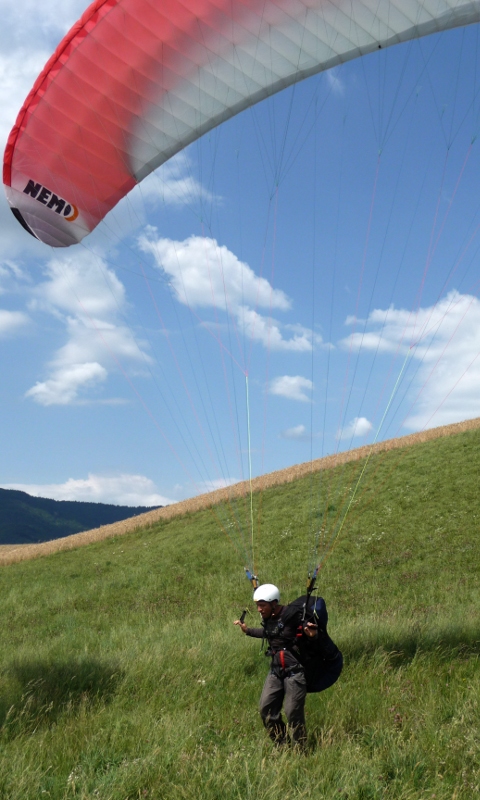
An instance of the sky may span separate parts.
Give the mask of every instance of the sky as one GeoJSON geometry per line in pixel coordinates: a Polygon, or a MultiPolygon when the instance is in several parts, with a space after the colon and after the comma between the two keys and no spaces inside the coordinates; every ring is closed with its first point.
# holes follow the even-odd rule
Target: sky
{"type": "MultiPolygon", "coordinates": [[[[477,25],[383,51],[308,80],[237,116],[189,147],[134,189],[82,244],[63,250],[54,250],[34,240],[17,224],[5,201],[0,204],[0,405],[1,409],[0,486],[60,500],[86,500],[136,506],[164,504],[325,455],[480,415],[479,165],[480,90],[477,25]]],[[[0,0],[0,136],[3,147],[17,114],[40,69],[85,6],[77,0],[53,5],[0,0]]]]}

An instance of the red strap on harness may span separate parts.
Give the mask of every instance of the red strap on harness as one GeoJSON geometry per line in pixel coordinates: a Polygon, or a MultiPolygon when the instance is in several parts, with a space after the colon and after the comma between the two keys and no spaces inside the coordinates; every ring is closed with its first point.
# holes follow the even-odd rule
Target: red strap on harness
{"type": "Polygon", "coordinates": [[[281,650],[279,653],[280,667],[281,665],[282,670],[285,669],[285,654],[284,650],[281,650]]]}

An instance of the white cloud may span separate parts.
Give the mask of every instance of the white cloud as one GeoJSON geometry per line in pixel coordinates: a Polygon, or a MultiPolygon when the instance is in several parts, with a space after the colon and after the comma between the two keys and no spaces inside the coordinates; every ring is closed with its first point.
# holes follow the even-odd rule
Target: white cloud
{"type": "MultiPolygon", "coordinates": [[[[273,351],[310,352],[312,348],[312,332],[305,329],[296,331],[292,337],[288,339],[283,338],[280,323],[270,318],[262,316],[257,312],[248,308],[243,308],[238,310],[238,320],[246,334],[250,339],[260,342],[267,348],[273,351]]],[[[290,326],[282,326],[287,328],[290,326]]]]}
{"type": "Polygon", "coordinates": [[[338,433],[336,438],[340,440],[344,440],[353,438],[366,436],[372,429],[373,425],[366,417],[355,417],[338,433]]]}
{"type": "Polygon", "coordinates": [[[46,267],[47,279],[34,289],[31,310],[41,310],[54,315],[64,324],[68,340],[56,353],[50,363],[47,378],[36,383],[25,395],[43,405],[76,403],[84,394],[106,380],[109,371],[117,360],[148,364],[150,360],[145,344],[137,341],[122,319],[126,304],[124,287],[113,272],[98,255],[76,250],[74,254],[53,258],[46,267]]]}
{"type": "Polygon", "coordinates": [[[186,152],[182,151],[175,156],[141,182],[133,191],[130,196],[133,202],[137,193],[144,199],[161,201],[168,205],[184,205],[199,199],[219,202],[221,198],[215,197],[202,186],[192,173],[192,166],[190,158],[186,152]]]}
{"type": "Polygon", "coordinates": [[[75,479],[71,478],[61,484],[3,484],[2,488],[20,490],[37,497],[45,497],[57,500],[65,500],[104,503],[127,506],[148,506],[167,505],[175,501],[171,500],[159,493],[157,487],[151,479],[138,474],[98,475],[90,473],[86,479],[75,479]]]}
{"type": "Polygon", "coordinates": [[[299,352],[309,352],[321,338],[299,325],[282,325],[278,321],[258,313],[258,307],[286,311],[291,308],[291,301],[283,291],[273,288],[266,278],[257,276],[250,266],[238,259],[236,255],[212,238],[192,236],[181,242],[156,237],[156,229],[148,228],[147,233],[139,238],[139,245],[142,251],[153,255],[157,265],[169,279],[171,287],[178,301],[190,307],[215,308],[233,317],[242,334],[272,350],[299,352]],[[293,333],[289,338],[283,337],[282,328],[293,333]]]}
{"type": "Polygon", "coordinates": [[[0,0],[0,12],[2,16],[2,27],[0,33],[1,52],[15,52],[22,44],[29,53],[47,47],[48,56],[63,36],[84,11],[86,6],[85,0],[63,0],[61,4],[40,4],[33,0],[22,0],[21,4],[12,3],[11,0],[0,0]]]}
{"type": "Polygon", "coordinates": [[[9,336],[18,332],[26,327],[29,323],[29,319],[27,315],[21,312],[4,310],[0,309],[0,337],[9,336]]]}
{"type": "Polygon", "coordinates": [[[38,382],[24,395],[33,399],[40,404],[45,406],[54,405],[65,405],[70,404],[77,400],[80,393],[105,380],[108,372],[99,364],[95,362],[91,363],[86,362],[56,367],[52,377],[44,382],[38,382]]]}
{"type": "Polygon", "coordinates": [[[251,306],[268,307],[285,310],[290,307],[290,301],[282,291],[273,289],[265,278],[258,277],[248,265],[240,261],[227,247],[219,245],[215,239],[197,236],[191,236],[182,242],[159,238],[153,238],[155,231],[150,228],[150,236],[141,235],[139,242],[141,249],[153,255],[158,265],[169,277],[176,296],[181,303],[194,307],[209,307],[214,306],[223,310],[236,312],[248,304],[251,306]]]}
{"type": "Polygon", "coordinates": [[[149,359],[146,354],[141,352],[130,330],[124,325],[112,323],[103,319],[94,318],[86,319],[82,317],[75,319],[67,318],[66,323],[69,339],[65,346],[59,349],[53,362],[55,365],[62,366],[87,361],[93,358],[111,360],[112,356],[140,361],[147,363],[149,359]]]}
{"type": "Polygon", "coordinates": [[[46,269],[47,280],[39,284],[34,293],[35,302],[31,304],[52,313],[70,314],[87,320],[89,316],[96,317],[111,317],[116,315],[125,302],[125,289],[113,271],[108,267],[101,257],[86,251],[76,250],[70,254],[53,257],[48,263],[46,269]]]}
{"type": "Polygon", "coordinates": [[[13,261],[9,260],[0,261],[0,294],[5,294],[6,292],[15,290],[19,284],[24,283],[28,278],[24,271],[13,261]]]}
{"type": "Polygon", "coordinates": [[[310,402],[311,398],[306,392],[311,392],[313,388],[313,384],[311,380],[300,376],[279,376],[271,381],[269,391],[272,394],[284,397],[288,399],[304,402],[310,402]]]}
{"type": "Polygon", "coordinates": [[[414,363],[409,365],[408,373],[415,372],[409,394],[410,411],[405,422],[406,429],[417,430],[480,416],[480,299],[471,295],[462,295],[454,290],[434,306],[421,308],[416,313],[401,309],[375,310],[369,316],[366,326],[375,330],[367,330],[365,334],[356,333],[344,340],[341,344],[359,351],[372,351],[410,356],[414,363]]]}
{"type": "Polygon", "coordinates": [[[306,427],[301,424],[281,432],[281,437],[288,440],[305,441],[309,441],[310,437],[307,432],[306,427]]]}

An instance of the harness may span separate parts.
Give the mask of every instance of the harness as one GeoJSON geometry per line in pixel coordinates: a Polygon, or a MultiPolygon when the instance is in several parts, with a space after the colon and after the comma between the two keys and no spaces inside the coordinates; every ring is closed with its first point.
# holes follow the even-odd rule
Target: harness
{"type": "MultiPolygon", "coordinates": [[[[285,646],[275,650],[270,644],[264,655],[271,657],[271,672],[280,679],[298,674],[303,672],[303,667],[299,660],[296,665],[287,666],[285,660],[285,652],[291,652],[298,661],[299,652],[295,642],[290,646],[285,646]],[[279,665],[274,665],[274,659],[278,654],[279,665]]],[[[285,626],[280,619],[277,624],[277,628],[271,633],[272,637],[281,633],[285,626]]],[[[263,625],[262,648],[263,651],[266,638],[268,639],[265,625],[263,625]]],[[[298,633],[296,633],[296,638],[298,637],[298,633]]]]}
{"type": "Polygon", "coordinates": [[[291,666],[286,666],[285,661],[285,652],[288,648],[284,648],[272,654],[271,672],[276,675],[279,679],[283,679],[285,677],[290,677],[304,672],[303,666],[299,663],[291,666]],[[273,655],[279,655],[280,666],[278,667],[273,664],[273,655]]]}

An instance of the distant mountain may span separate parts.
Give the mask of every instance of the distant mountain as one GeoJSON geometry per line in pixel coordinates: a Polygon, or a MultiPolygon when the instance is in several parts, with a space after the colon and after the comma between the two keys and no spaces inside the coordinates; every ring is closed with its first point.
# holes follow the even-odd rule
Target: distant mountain
{"type": "Polygon", "coordinates": [[[153,507],[133,507],[89,502],[63,501],[34,497],[22,491],[4,489],[0,489],[0,544],[28,544],[48,541],[126,519],[153,509],[153,507]]]}

